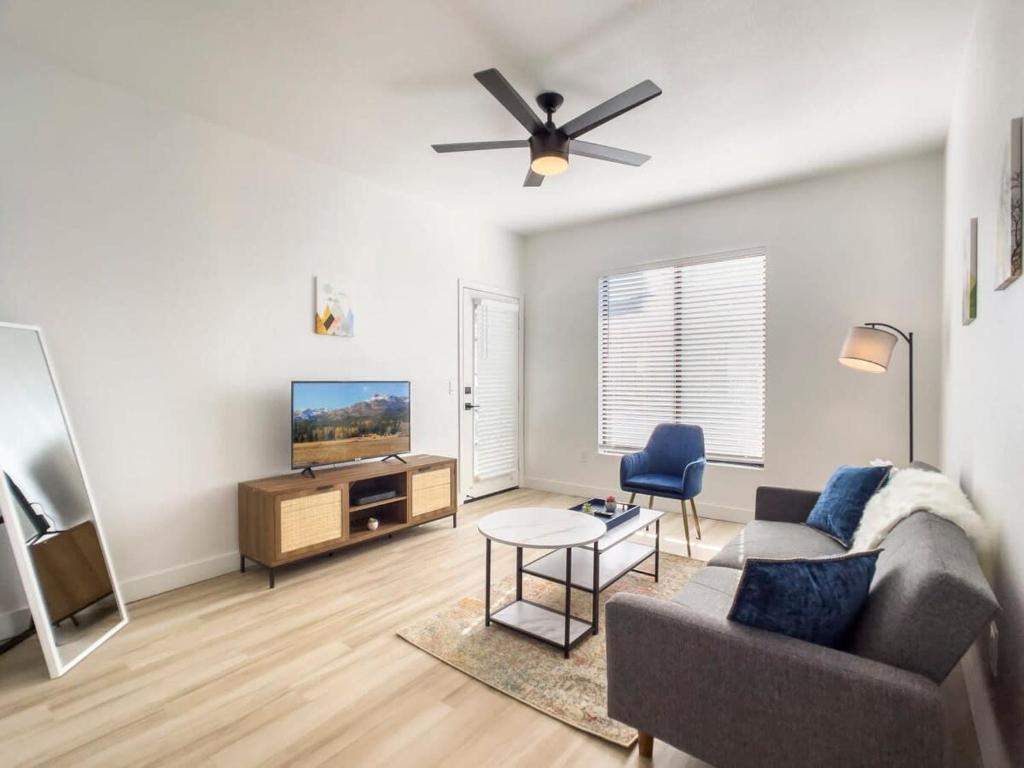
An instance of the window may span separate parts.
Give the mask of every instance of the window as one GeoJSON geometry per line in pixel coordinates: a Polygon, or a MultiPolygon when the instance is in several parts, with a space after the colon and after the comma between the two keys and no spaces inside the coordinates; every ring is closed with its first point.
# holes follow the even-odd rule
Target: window
{"type": "Polygon", "coordinates": [[[665,266],[603,276],[599,284],[599,450],[612,454],[641,450],[655,425],[665,422],[688,423],[703,426],[708,460],[763,465],[764,444],[766,299],[766,249],[756,249],[693,259],[665,266]]]}

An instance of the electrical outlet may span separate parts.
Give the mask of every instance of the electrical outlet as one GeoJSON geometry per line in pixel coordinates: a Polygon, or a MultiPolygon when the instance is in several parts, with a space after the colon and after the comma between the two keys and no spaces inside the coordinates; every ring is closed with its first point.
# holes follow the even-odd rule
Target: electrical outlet
{"type": "Polygon", "coordinates": [[[998,671],[998,660],[999,630],[997,625],[994,621],[990,623],[988,655],[989,663],[989,669],[990,673],[993,678],[997,677],[998,671]]]}

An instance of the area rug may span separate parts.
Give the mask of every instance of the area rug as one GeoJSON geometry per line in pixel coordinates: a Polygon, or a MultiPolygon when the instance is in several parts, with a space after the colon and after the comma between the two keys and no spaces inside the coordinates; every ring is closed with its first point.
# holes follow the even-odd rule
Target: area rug
{"type": "MultiPolygon", "coordinates": [[[[705,563],[691,559],[661,554],[659,582],[648,576],[629,572],[600,595],[600,625],[598,634],[582,641],[565,660],[560,650],[497,625],[485,627],[482,589],[479,597],[464,597],[449,607],[398,632],[400,637],[444,662],[492,687],[554,718],[623,747],[630,747],[636,740],[636,730],[606,716],[606,654],[603,607],[614,594],[625,592],[667,599],[677,592],[705,563]]],[[[564,587],[526,575],[524,579],[524,597],[559,610],[564,609],[564,587]]],[[[492,607],[499,608],[515,597],[514,577],[510,576],[492,585],[492,607]]],[[[571,613],[582,618],[590,617],[591,595],[574,589],[571,613]]],[[[642,565],[646,571],[652,567],[649,562],[642,565]]]]}

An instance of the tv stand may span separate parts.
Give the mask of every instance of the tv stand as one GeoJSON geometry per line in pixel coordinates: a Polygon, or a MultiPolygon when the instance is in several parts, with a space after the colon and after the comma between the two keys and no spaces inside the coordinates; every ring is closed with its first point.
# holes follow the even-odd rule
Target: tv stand
{"type": "Polygon", "coordinates": [[[457,463],[454,458],[426,455],[409,455],[398,463],[371,461],[333,468],[322,468],[312,477],[312,468],[296,473],[240,483],[238,501],[240,565],[244,573],[246,560],[266,566],[270,588],[274,586],[275,572],[280,566],[323,555],[373,539],[390,538],[397,531],[450,517],[454,528],[457,523],[457,463]],[[357,505],[354,500],[368,498],[381,493],[392,494],[357,505]],[[369,521],[371,517],[377,521],[372,529],[369,521]]]}
{"type": "Polygon", "coordinates": [[[307,477],[311,479],[315,479],[316,477],[312,466],[307,466],[301,471],[300,476],[307,477]]]}
{"type": "Polygon", "coordinates": [[[392,458],[396,459],[403,464],[407,464],[408,463],[397,454],[390,454],[385,456],[381,459],[382,462],[386,462],[392,458]]]}

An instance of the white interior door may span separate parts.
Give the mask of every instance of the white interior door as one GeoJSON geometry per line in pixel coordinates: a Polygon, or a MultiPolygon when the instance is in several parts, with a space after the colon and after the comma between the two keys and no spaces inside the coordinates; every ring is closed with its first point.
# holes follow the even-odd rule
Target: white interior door
{"type": "Polygon", "coordinates": [[[463,496],[470,499],[516,487],[519,483],[521,443],[521,323],[519,298],[470,288],[462,288],[462,359],[460,427],[460,483],[463,496]]]}

